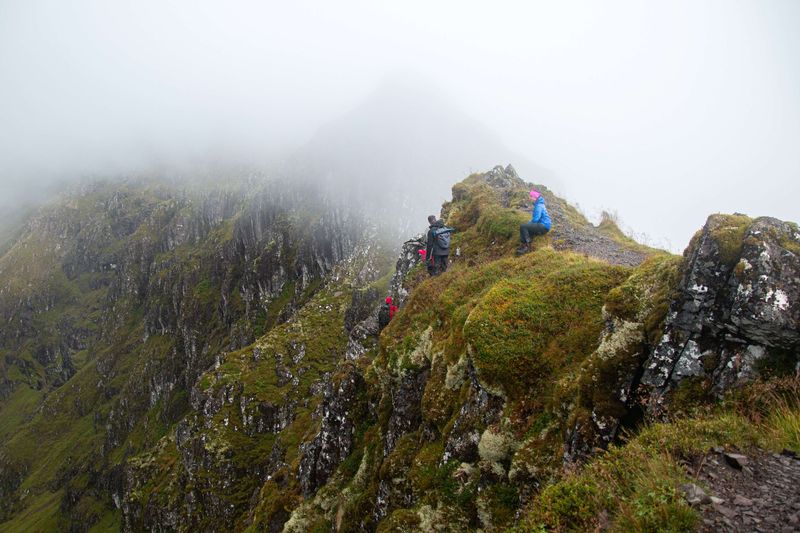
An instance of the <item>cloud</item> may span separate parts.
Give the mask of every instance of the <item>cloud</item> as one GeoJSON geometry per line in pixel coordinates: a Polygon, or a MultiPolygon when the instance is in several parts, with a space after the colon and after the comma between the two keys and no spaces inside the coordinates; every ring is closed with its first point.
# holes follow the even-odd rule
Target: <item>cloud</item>
{"type": "Polygon", "coordinates": [[[614,208],[632,228],[681,248],[710,211],[735,211],[797,219],[800,131],[800,35],[796,30],[800,5],[792,0],[761,2],[603,2],[341,2],[149,1],[133,2],[8,0],[0,3],[0,205],[22,195],[40,196],[46,183],[87,174],[124,173],[176,166],[207,157],[265,165],[307,145],[320,128],[360,105],[385,79],[410,74],[441,92],[447,101],[486,127],[508,151],[551,171],[542,176],[559,184],[555,188],[592,213],[614,208]]]}

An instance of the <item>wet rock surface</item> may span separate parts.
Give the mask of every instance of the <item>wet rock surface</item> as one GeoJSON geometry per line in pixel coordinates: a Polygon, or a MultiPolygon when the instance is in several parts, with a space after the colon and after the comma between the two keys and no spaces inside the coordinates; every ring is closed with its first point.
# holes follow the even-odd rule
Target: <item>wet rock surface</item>
{"type": "MultiPolygon", "coordinates": [[[[48,394],[29,431],[70,431],[70,423],[51,429],[47,419],[79,419],[92,411],[97,442],[64,458],[70,466],[61,468],[57,485],[68,487],[63,509],[75,527],[89,526],[99,515],[82,515],[87,507],[119,506],[126,493],[122,482],[110,484],[111,493],[95,486],[121,470],[121,462],[155,443],[154,426],[174,427],[192,407],[191,391],[198,378],[226,352],[241,349],[273,326],[288,320],[335,270],[352,257],[371,228],[332,201],[304,195],[300,189],[282,184],[259,183],[193,193],[167,186],[150,189],[136,182],[119,185],[102,183],[87,185],[32,217],[14,246],[0,260],[0,344],[0,397],[10,398],[18,391],[33,390],[48,394]],[[298,223],[294,217],[305,212],[317,214],[312,221],[298,223]]],[[[203,399],[200,413],[218,411],[220,403],[236,401],[241,413],[244,434],[252,436],[278,431],[292,420],[295,407],[291,402],[259,402],[231,390],[229,396],[203,399]]],[[[199,465],[212,465],[220,478],[235,479],[227,460],[208,452],[206,443],[181,425],[181,455],[189,478],[199,465]]],[[[180,512],[150,503],[145,509],[131,509],[132,524],[148,524],[148,528],[175,527],[180,512]]],[[[273,363],[278,382],[286,384],[298,381],[304,368],[296,369],[303,350],[298,348],[273,363]]],[[[199,491],[186,495],[186,509],[205,508],[210,515],[232,518],[230,506],[199,491]]],[[[12,476],[0,471],[0,482],[5,502],[16,498],[12,476]]],[[[373,280],[376,269],[364,267],[358,275],[373,280]]]]}
{"type": "Polygon", "coordinates": [[[670,305],[664,335],[647,362],[642,382],[651,389],[653,397],[650,410],[657,413],[663,396],[688,378],[709,379],[713,391],[717,393],[751,380],[757,375],[759,361],[788,353],[797,358],[800,347],[800,257],[796,252],[800,236],[789,223],[766,217],[752,221],[744,216],[712,215],[685,253],[685,268],[678,295],[670,305]]]}
{"type": "Polygon", "coordinates": [[[392,409],[386,432],[383,455],[387,456],[391,453],[400,437],[418,428],[422,420],[421,402],[430,371],[430,367],[426,366],[418,370],[410,370],[403,373],[390,390],[392,409]]]}
{"type": "Polygon", "coordinates": [[[360,396],[366,386],[358,368],[350,367],[344,376],[336,382],[328,383],[321,406],[322,417],[320,430],[312,440],[301,447],[301,457],[298,475],[303,494],[307,496],[312,494],[325,483],[338,465],[351,453],[356,426],[364,415],[364,406],[359,403],[360,396]]]}
{"type": "MultiPolygon", "coordinates": [[[[30,360],[3,359],[38,387],[59,387],[71,381],[92,336],[116,331],[133,304],[142,328],[130,343],[154,347],[132,362],[117,360],[128,346],[115,347],[92,363],[99,400],[68,402],[78,416],[95,410],[94,425],[102,438],[96,468],[61,467],[52,486],[64,493],[60,507],[76,527],[95,519],[85,513],[88,495],[104,492],[121,511],[124,530],[281,530],[286,523],[293,530],[448,530],[513,524],[528,499],[568,464],[587,460],[614,441],[631,413],[640,422],[643,393],[662,399],[689,377],[703,378],[719,393],[756,377],[759,362],[778,354],[796,358],[798,343],[797,231],[793,226],[771,219],[711,219],[687,252],[682,281],[659,340],[669,298],[658,305],[660,315],[613,318],[597,306],[597,320],[606,318],[606,329],[569,355],[577,360],[569,375],[554,374],[558,394],[523,391],[512,394],[479,379],[477,350],[460,327],[477,308],[458,309],[458,295],[452,295],[441,316],[425,315],[409,292],[425,275],[408,275],[420,263],[421,235],[404,243],[387,291],[401,307],[399,318],[381,334],[378,327],[380,260],[361,261],[373,251],[359,242],[375,237],[336,206],[313,204],[323,215],[298,231],[286,209],[297,200],[298,191],[277,195],[211,195],[195,210],[184,197],[151,222],[160,231],[104,257],[109,235],[131,235],[143,222],[120,213],[111,224],[82,232],[71,223],[41,219],[59,234],[79,236],[64,258],[64,272],[72,277],[99,263],[108,275],[90,282],[108,288],[109,316],[100,333],[61,321],[54,330],[64,342],[39,342],[30,360]],[[637,387],[648,360],[646,388],[637,387]],[[733,235],[733,245],[720,239],[719,232],[733,235]],[[105,463],[118,450],[123,462],[105,463]],[[203,254],[174,254],[199,247],[203,254]],[[281,339],[264,340],[278,328],[281,339]]],[[[766,524],[776,531],[795,524],[797,460],[763,453],[744,455],[732,450],[698,465],[696,482],[681,488],[689,502],[705,510],[708,528],[741,530],[766,524]]],[[[554,219],[553,248],[592,256],[615,265],[640,265],[646,252],[582,220],[555,196],[547,205],[554,219]]],[[[0,333],[15,344],[33,332],[37,314],[50,313],[57,303],[51,294],[14,301],[15,327],[0,333]]],[[[496,191],[506,215],[524,184],[510,165],[477,176],[496,191]]],[[[0,516],[15,504],[26,465],[6,461],[0,449],[0,516]]],[[[518,287],[502,287],[504,271],[487,274],[487,290],[507,290],[511,302],[518,287]]],[[[553,344],[546,349],[560,371],[564,348],[553,344]]],[[[0,398],[14,394],[14,381],[0,378],[0,398]]],[[[49,417],[62,412],[54,400],[42,410],[49,417]]],[[[109,209],[120,210],[125,198],[110,199],[109,209]]],[[[671,288],[679,275],[677,260],[672,262],[671,288]]],[[[649,298],[649,286],[629,301],[649,298]]]]}
{"type": "Polygon", "coordinates": [[[759,450],[746,455],[736,454],[744,458],[740,468],[731,466],[725,455],[714,453],[699,460],[697,482],[707,494],[705,498],[697,494],[687,495],[687,500],[703,515],[699,530],[705,532],[753,532],[786,533],[800,531],[800,491],[797,486],[800,481],[800,458],[792,454],[774,454],[759,450]]]}
{"type": "Polygon", "coordinates": [[[411,269],[421,261],[420,250],[424,250],[426,246],[424,239],[424,235],[420,234],[404,243],[395,266],[395,272],[390,281],[390,292],[395,301],[396,305],[401,306],[405,301],[409,293],[408,289],[405,284],[407,276],[411,269]]]}
{"type": "Polygon", "coordinates": [[[453,459],[463,462],[475,462],[478,458],[478,448],[483,428],[497,421],[502,411],[504,403],[502,398],[487,391],[479,382],[473,365],[470,360],[467,367],[467,375],[470,385],[468,396],[466,401],[461,407],[446,441],[442,461],[446,462],[453,459]]]}

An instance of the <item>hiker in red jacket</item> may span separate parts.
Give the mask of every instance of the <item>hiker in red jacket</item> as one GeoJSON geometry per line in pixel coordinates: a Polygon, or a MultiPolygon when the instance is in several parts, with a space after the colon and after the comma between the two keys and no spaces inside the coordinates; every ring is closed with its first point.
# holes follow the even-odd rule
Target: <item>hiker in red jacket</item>
{"type": "Polygon", "coordinates": [[[385,303],[381,305],[378,315],[379,326],[381,330],[386,326],[393,317],[399,308],[395,305],[393,303],[392,297],[386,297],[385,303]]]}

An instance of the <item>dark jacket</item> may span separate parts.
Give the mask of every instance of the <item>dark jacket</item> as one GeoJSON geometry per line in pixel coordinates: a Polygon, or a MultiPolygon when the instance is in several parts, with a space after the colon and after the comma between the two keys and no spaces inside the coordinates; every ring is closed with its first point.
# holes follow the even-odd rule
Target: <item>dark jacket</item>
{"type": "Polygon", "coordinates": [[[427,235],[426,258],[430,259],[433,256],[444,256],[449,255],[449,250],[444,250],[439,247],[436,242],[436,239],[433,234],[434,229],[441,228],[445,226],[444,222],[442,220],[438,220],[430,225],[427,235]]]}

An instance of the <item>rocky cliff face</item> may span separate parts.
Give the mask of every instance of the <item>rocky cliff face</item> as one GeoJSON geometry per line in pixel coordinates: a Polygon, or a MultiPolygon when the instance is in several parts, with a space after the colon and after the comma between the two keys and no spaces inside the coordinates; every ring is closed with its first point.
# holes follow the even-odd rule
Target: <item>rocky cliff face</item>
{"type": "MultiPolygon", "coordinates": [[[[47,377],[38,359],[25,357],[59,403],[42,402],[41,413],[87,417],[93,459],[64,459],[58,472],[39,476],[41,464],[18,452],[12,438],[0,458],[0,490],[20,502],[2,509],[9,516],[27,504],[19,497],[26,490],[58,495],[61,514],[74,518],[92,516],[90,503],[108,497],[119,510],[123,530],[360,531],[500,530],[515,523],[525,502],[563,473],[617,440],[619,431],[692,403],[710,401],[756,376],[794,372],[798,359],[798,227],[772,219],[713,215],[680,258],[635,244],[607,221],[595,228],[568,204],[541,187],[555,222],[554,231],[536,241],[533,252],[518,258],[513,255],[528,187],[510,166],[471,176],[457,185],[441,214],[455,230],[450,270],[431,279],[419,261],[420,237],[405,242],[390,277],[366,225],[329,206],[309,204],[302,197],[260,195],[214,200],[208,209],[183,208],[118,225],[135,237],[112,257],[101,330],[88,329],[86,344],[95,355],[83,362],[71,346],[43,359],[55,369],[65,352],[76,370],[70,378],[47,377]],[[377,325],[377,308],[385,295],[393,296],[402,309],[382,332],[377,325]],[[101,343],[132,321],[141,327],[107,345],[101,343]],[[95,381],[101,383],[97,397],[78,393],[95,381]],[[143,227],[161,227],[160,237],[144,237],[143,227]],[[29,480],[55,479],[46,491],[29,480]],[[308,217],[281,208],[301,204],[308,217]]],[[[105,256],[85,245],[86,252],[64,255],[79,273],[105,256]]],[[[21,370],[6,374],[12,401],[20,390],[21,370]]],[[[65,305],[50,295],[50,305],[65,305]]]]}
{"type": "MultiPolygon", "coordinates": [[[[32,218],[18,240],[0,260],[0,314],[6,326],[0,331],[1,401],[4,422],[0,442],[7,460],[3,475],[4,509],[23,509],[33,494],[52,503],[50,508],[64,526],[80,529],[103,517],[103,506],[118,505],[123,494],[122,465],[128,456],[150,446],[200,400],[188,394],[198,377],[225,353],[251,344],[255,338],[286,320],[300,306],[311,299],[336,266],[354,260],[367,237],[368,225],[337,205],[303,195],[300,189],[287,184],[252,184],[192,194],[162,185],[98,183],[81,188],[32,218]],[[35,454],[31,442],[40,442],[52,451],[46,458],[35,454]]],[[[254,405],[253,431],[266,431],[285,422],[287,406],[254,405]]]]}
{"type": "Polygon", "coordinates": [[[771,218],[749,219],[743,216],[713,215],[685,252],[685,268],[677,297],[672,302],[663,337],[648,360],[643,383],[653,388],[652,394],[657,401],[687,380],[703,381],[714,393],[721,393],[731,387],[753,379],[758,373],[759,366],[766,358],[779,359],[800,350],[800,234],[796,226],[771,218]]]}

